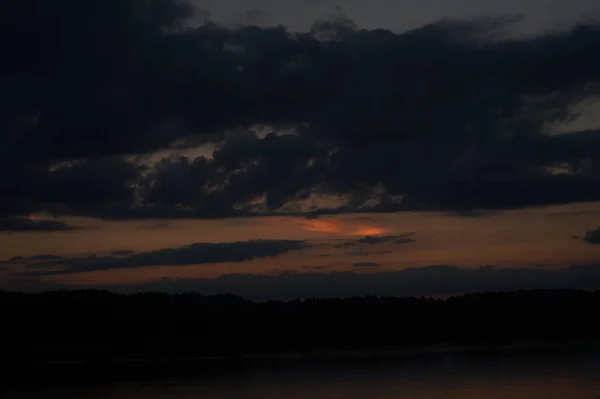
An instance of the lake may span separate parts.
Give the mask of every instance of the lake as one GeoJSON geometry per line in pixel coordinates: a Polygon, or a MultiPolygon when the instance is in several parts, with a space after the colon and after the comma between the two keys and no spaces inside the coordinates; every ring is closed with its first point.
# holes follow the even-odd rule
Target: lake
{"type": "Polygon", "coordinates": [[[448,355],[431,358],[418,358],[399,360],[371,360],[303,363],[299,364],[255,364],[229,369],[187,372],[184,377],[170,376],[162,378],[140,379],[136,381],[86,382],[71,381],[67,387],[63,384],[45,385],[38,384],[16,385],[3,395],[5,399],[32,399],[36,398],[63,399],[75,398],[80,399],[287,399],[480,399],[488,398],[503,399],[600,399],[600,356],[580,354],[571,356],[531,356],[517,355],[483,356],[448,355]]]}

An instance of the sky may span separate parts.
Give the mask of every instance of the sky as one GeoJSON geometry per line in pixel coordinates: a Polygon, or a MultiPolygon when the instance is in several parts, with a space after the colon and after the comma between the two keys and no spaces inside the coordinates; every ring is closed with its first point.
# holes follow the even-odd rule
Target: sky
{"type": "Polygon", "coordinates": [[[0,33],[6,61],[0,67],[0,289],[30,291],[70,288],[99,288],[125,292],[156,290],[174,292],[235,293],[256,299],[352,295],[447,295],[475,291],[533,288],[600,288],[600,55],[600,5],[590,0],[446,1],[357,0],[326,1],[222,0],[217,1],[127,0],[96,2],[32,0],[13,4],[0,18],[0,33]]]}

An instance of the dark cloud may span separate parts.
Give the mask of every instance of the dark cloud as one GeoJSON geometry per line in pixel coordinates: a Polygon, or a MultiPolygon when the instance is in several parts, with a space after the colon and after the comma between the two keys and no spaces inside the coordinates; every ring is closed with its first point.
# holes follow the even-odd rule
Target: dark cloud
{"type": "MultiPolygon", "coordinates": [[[[600,199],[600,132],[584,131],[552,136],[544,134],[548,123],[567,121],[572,105],[600,95],[600,27],[592,24],[538,36],[504,39],[502,28],[515,22],[515,18],[444,21],[400,34],[384,30],[361,30],[342,15],[318,21],[308,33],[291,33],[284,28],[224,27],[208,22],[194,28],[189,22],[204,22],[210,15],[177,0],[110,0],[85,4],[78,0],[52,1],[11,2],[0,15],[0,35],[4,61],[0,67],[0,152],[1,216],[22,216],[37,211],[118,219],[161,217],[220,217],[292,211],[284,206],[307,200],[313,212],[386,212],[402,210],[440,210],[472,215],[473,209],[503,209],[600,199]],[[143,167],[125,156],[143,154],[162,149],[195,146],[209,142],[217,145],[212,157],[168,159],[156,166],[143,167]],[[342,207],[328,210],[310,200],[318,195],[341,197],[347,201],[342,207]],[[272,126],[273,134],[257,135],[246,130],[256,126],[272,126]],[[548,169],[558,165],[569,172],[558,174],[548,169]],[[291,127],[295,134],[280,134],[291,127]]],[[[255,10],[243,15],[242,25],[261,23],[268,16],[255,10]]]]}
{"type": "Polygon", "coordinates": [[[584,236],[583,239],[590,244],[600,244],[600,228],[596,228],[598,229],[588,231],[584,236]]]}
{"type": "Polygon", "coordinates": [[[39,262],[56,261],[65,259],[61,256],[49,254],[39,254],[41,255],[30,256],[32,257],[16,256],[12,257],[9,259],[4,261],[0,261],[1,264],[27,264],[39,262]]]}
{"type": "Polygon", "coordinates": [[[366,236],[354,241],[347,241],[343,243],[334,245],[335,248],[339,248],[344,249],[353,247],[361,244],[372,245],[382,244],[387,243],[402,244],[406,244],[411,243],[415,241],[412,237],[414,236],[414,233],[407,233],[399,235],[379,236],[366,236]]]}
{"type": "MultiPolygon", "coordinates": [[[[276,275],[261,275],[243,274],[227,275],[214,279],[184,279],[167,277],[148,284],[103,286],[99,288],[123,292],[136,292],[155,291],[175,293],[192,291],[207,295],[230,293],[257,300],[309,298],[318,297],[349,297],[369,295],[386,296],[444,296],[475,292],[489,292],[510,291],[522,289],[600,289],[600,265],[582,265],[565,268],[552,268],[536,267],[528,269],[500,269],[488,266],[475,269],[450,266],[433,266],[397,271],[368,273],[348,272],[329,272],[317,270],[306,273],[283,273],[276,275]]],[[[21,276],[10,281],[10,290],[39,291],[61,289],[72,289],[73,285],[62,285],[41,281],[34,276],[21,276]]]]}
{"type": "Polygon", "coordinates": [[[54,220],[38,220],[22,217],[6,217],[4,218],[0,218],[0,231],[10,231],[14,232],[23,231],[35,231],[44,232],[65,231],[72,230],[75,228],[63,222],[54,220]]]}
{"type": "Polygon", "coordinates": [[[63,259],[63,257],[55,255],[45,254],[41,254],[43,255],[38,255],[30,257],[29,260],[34,261],[48,261],[59,260],[63,259]]]}
{"type": "Polygon", "coordinates": [[[357,245],[357,243],[353,241],[348,241],[346,242],[342,242],[344,243],[334,245],[334,248],[338,248],[343,249],[349,248],[357,245]]]}
{"type": "Polygon", "coordinates": [[[138,252],[123,256],[110,256],[104,257],[93,255],[83,258],[60,258],[39,262],[33,261],[26,266],[30,271],[25,273],[26,276],[38,276],[67,274],[116,269],[139,268],[164,265],[192,265],[227,262],[240,262],[249,260],[276,256],[288,252],[304,248],[310,245],[302,241],[270,240],[253,240],[253,241],[222,243],[198,243],[183,247],[163,249],[149,252],[138,252]]]}
{"type": "Polygon", "coordinates": [[[365,249],[361,247],[360,247],[353,251],[347,251],[346,254],[356,256],[369,256],[373,254],[374,253],[365,251],[365,249]]]}
{"type": "Polygon", "coordinates": [[[406,234],[391,236],[367,236],[358,240],[359,243],[363,243],[371,245],[386,243],[390,243],[391,242],[397,244],[402,244],[411,243],[415,241],[412,237],[415,233],[406,233],[406,234]]]}
{"type": "Polygon", "coordinates": [[[227,292],[253,299],[288,299],[318,297],[347,297],[367,295],[388,296],[452,295],[470,292],[506,291],[522,289],[596,289],[600,288],[600,266],[590,265],[588,266],[575,266],[563,269],[546,269],[542,268],[524,269],[498,269],[490,267],[471,269],[448,266],[435,266],[391,272],[363,273],[344,272],[291,274],[274,276],[242,274],[225,276],[215,279],[160,281],[152,284],[140,286],[120,286],[113,289],[128,291],[138,291],[155,290],[171,292],[181,292],[196,291],[206,295],[227,292]]]}
{"type": "Polygon", "coordinates": [[[378,263],[372,262],[359,262],[351,264],[354,267],[377,267],[382,266],[378,263]]]}
{"type": "Polygon", "coordinates": [[[284,3],[273,0],[228,0],[224,1],[208,0],[192,0],[210,11],[212,19],[231,25],[242,22],[240,17],[247,10],[258,10],[270,17],[252,20],[253,24],[274,26],[279,24],[290,26],[292,30],[308,30],[314,20],[325,17],[353,19],[360,27],[379,28],[384,27],[401,31],[419,26],[443,18],[454,17],[469,18],[484,15],[498,15],[527,13],[528,18],[522,22],[522,29],[528,32],[539,31],[572,22],[584,15],[591,18],[598,14],[599,7],[594,0],[573,0],[567,3],[563,2],[540,3],[540,0],[524,0],[517,2],[504,2],[496,0],[486,0],[480,1],[466,0],[457,5],[438,0],[422,0],[417,3],[404,1],[371,0],[366,8],[362,0],[289,0],[284,3]]]}
{"type": "Polygon", "coordinates": [[[317,271],[318,270],[323,270],[329,267],[327,266],[324,265],[320,266],[303,266],[304,269],[308,269],[317,271]]]}
{"type": "Polygon", "coordinates": [[[127,255],[131,255],[135,253],[135,251],[131,250],[116,250],[111,252],[111,255],[122,256],[127,255]]]}
{"type": "Polygon", "coordinates": [[[569,212],[556,212],[548,213],[544,216],[553,217],[564,217],[573,216],[588,215],[597,214],[600,212],[594,211],[571,211],[569,212]]]}

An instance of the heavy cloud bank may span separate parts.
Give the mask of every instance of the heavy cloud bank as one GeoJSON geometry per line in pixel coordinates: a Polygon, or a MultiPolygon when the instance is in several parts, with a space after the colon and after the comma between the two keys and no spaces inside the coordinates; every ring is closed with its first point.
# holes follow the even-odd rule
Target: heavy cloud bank
{"type": "Polygon", "coordinates": [[[295,33],[283,28],[227,28],[208,21],[199,25],[195,8],[178,0],[107,0],[99,2],[29,0],[9,3],[0,16],[0,37],[5,61],[0,66],[0,217],[20,217],[36,212],[117,219],[159,217],[221,217],[279,212],[316,213],[353,211],[442,210],[465,212],[475,209],[497,209],[600,200],[600,133],[594,130],[550,135],[550,126],[573,118],[573,106],[596,99],[600,89],[600,25],[589,24],[534,37],[504,37],[503,30],[514,18],[443,21],[400,34],[384,30],[361,30],[342,16],[317,21],[309,33],[295,33]],[[210,156],[167,157],[158,163],[140,162],[153,152],[201,146],[209,148],[210,156]]]}

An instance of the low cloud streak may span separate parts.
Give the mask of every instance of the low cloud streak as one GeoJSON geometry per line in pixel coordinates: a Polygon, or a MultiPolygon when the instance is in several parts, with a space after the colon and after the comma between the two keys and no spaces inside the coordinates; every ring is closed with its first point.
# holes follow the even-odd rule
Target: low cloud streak
{"type": "Polygon", "coordinates": [[[50,232],[74,230],[77,227],[70,226],[63,222],[55,220],[40,220],[29,217],[8,217],[4,218],[0,218],[0,231],[11,232],[50,232]]]}
{"type": "MultiPolygon", "coordinates": [[[[255,240],[242,242],[222,243],[199,243],[177,248],[170,248],[147,252],[136,252],[128,254],[120,250],[118,256],[109,256],[103,257],[94,255],[83,258],[52,257],[52,260],[37,262],[38,256],[29,259],[21,258],[21,262],[26,263],[27,272],[21,273],[22,276],[37,277],[119,269],[126,269],[168,265],[181,266],[230,262],[241,262],[250,260],[277,256],[281,254],[305,248],[310,245],[303,241],[281,240],[255,240]]],[[[44,255],[44,259],[48,259],[49,255],[44,255]]]]}
{"type": "Polygon", "coordinates": [[[344,272],[294,273],[286,273],[276,276],[242,274],[224,276],[216,279],[178,280],[161,281],[143,286],[115,286],[114,289],[126,291],[158,290],[169,292],[197,291],[203,294],[234,293],[251,299],[287,299],[317,297],[344,297],[368,295],[386,296],[425,295],[441,296],[472,292],[505,291],[524,289],[600,289],[600,265],[586,265],[559,269],[499,269],[488,267],[471,269],[449,266],[435,266],[391,272],[363,273],[344,272]]]}

